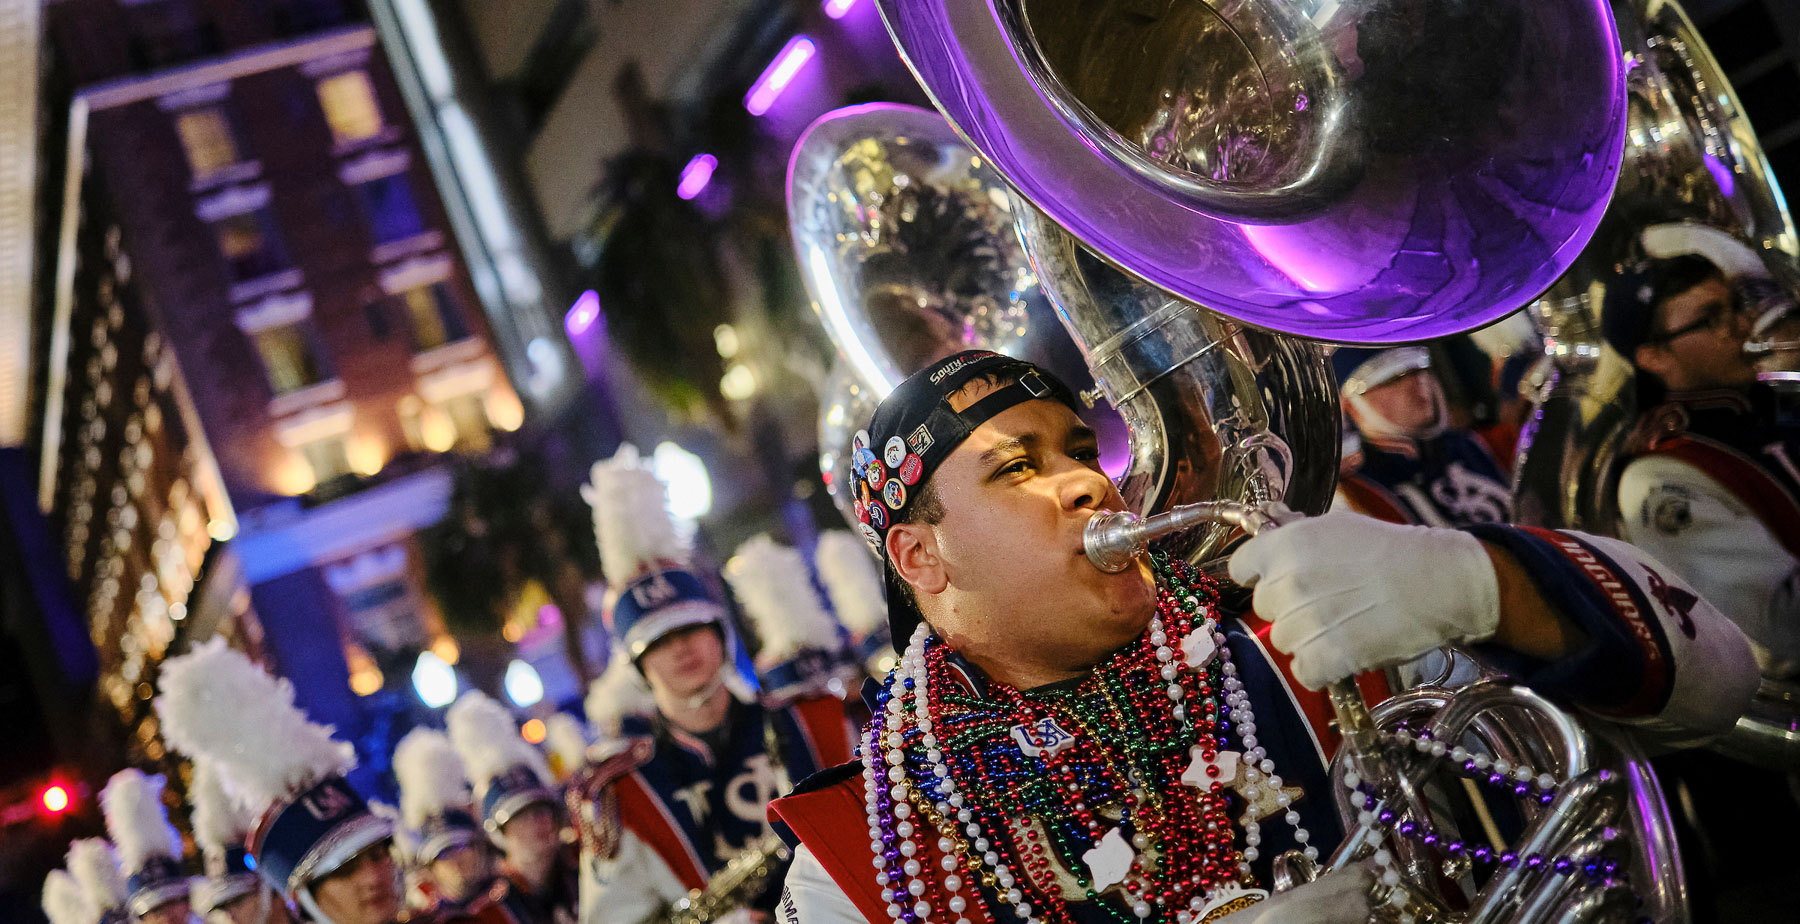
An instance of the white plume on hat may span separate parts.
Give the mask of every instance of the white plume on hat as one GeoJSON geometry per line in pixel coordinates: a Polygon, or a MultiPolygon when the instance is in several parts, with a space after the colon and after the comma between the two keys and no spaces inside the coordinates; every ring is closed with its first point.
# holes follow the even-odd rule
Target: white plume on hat
{"type": "Polygon", "coordinates": [[[103,912],[124,907],[127,897],[127,882],[112,845],[102,838],[85,838],[71,842],[66,859],[66,866],[70,874],[81,887],[91,902],[103,912]]]}
{"type": "Polygon", "coordinates": [[[134,767],[115,773],[99,795],[108,834],[117,851],[122,868],[129,875],[143,869],[148,861],[159,858],[179,859],[182,854],[180,833],[169,823],[162,797],[166,781],[162,775],[149,776],[134,767]]]}
{"type": "Polygon", "coordinates": [[[189,792],[193,837],[210,864],[215,857],[222,861],[229,850],[244,843],[245,835],[255,820],[252,814],[230,797],[217,767],[208,759],[197,759],[189,792]]]}
{"type": "Polygon", "coordinates": [[[588,744],[587,733],[580,719],[567,713],[558,711],[545,719],[546,729],[545,746],[552,756],[558,772],[566,776],[582,765],[588,744]]]}
{"type": "Polygon", "coordinates": [[[101,910],[71,874],[64,869],[55,869],[50,872],[45,881],[42,892],[41,906],[51,924],[96,924],[101,915],[101,910]]]}
{"type": "Polygon", "coordinates": [[[596,539],[606,581],[617,589],[662,559],[686,562],[690,554],[690,543],[669,512],[666,487],[655,475],[649,463],[631,443],[622,444],[612,458],[593,463],[590,483],[582,486],[581,495],[592,508],[596,539]]]}
{"type": "Polygon", "coordinates": [[[797,549],[777,543],[765,535],[745,542],[722,570],[763,643],[758,659],[766,663],[783,661],[809,649],[835,650],[840,647],[837,623],[826,609],[813,584],[803,556],[797,549]]]}
{"type": "Polygon", "coordinates": [[[353,746],[331,738],[333,728],[312,722],[294,704],[294,689],[287,680],[274,678],[240,652],[228,648],[221,637],[197,645],[190,653],[166,660],[162,668],[155,706],[167,744],[193,758],[213,760],[229,794],[256,812],[331,777],[348,773],[356,764],[353,746]]]}
{"type": "Polygon", "coordinates": [[[861,637],[869,636],[887,626],[885,590],[879,563],[865,541],[845,530],[827,530],[820,535],[815,554],[816,565],[838,619],[852,632],[861,637]]]}
{"type": "Polygon", "coordinates": [[[418,829],[429,819],[452,807],[466,807],[471,797],[468,779],[462,759],[446,734],[434,729],[420,727],[412,730],[400,740],[393,754],[394,772],[401,792],[400,813],[407,827],[418,829]]]}
{"type": "Polygon", "coordinates": [[[627,717],[652,715],[656,708],[654,699],[643,677],[621,645],[615,649],[606,669],[600,677],[591,682],[584,700],[584,711],[591,726],[601,738],[618,738],[622,732],[622,722],[627,717]]]}
{"type": "Polygon", "coordinates": [[[375,816],[386,820],[391,824],[394,848],[402,863],[411,863],[417,855],[421,843],[418,832],[406,824],[400,809],[386,802],[371,799],[367,802],[370,813],[375,816]]]}
{"type": "Polygon", "coordinates": [[[470,779],[474,782],[477,798],[482,797],[493,779],[520,765],[529,767],[543,786],[551,785],[552,777],[543,754],[520,736],[518,727],[509,711],[484,693],[477,690],[464,693],[446,712],[449,739],[462,759],[470,779]]]}

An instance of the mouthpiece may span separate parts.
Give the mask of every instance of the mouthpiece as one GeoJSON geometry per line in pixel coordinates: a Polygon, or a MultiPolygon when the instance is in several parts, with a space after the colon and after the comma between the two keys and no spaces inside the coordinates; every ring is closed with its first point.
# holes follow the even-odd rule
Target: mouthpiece
{"type": "Polygon", "coordinates": [[[1201,526],[1219,524],[1235,526],[1253,536],[1264,528],[1277,525],[1296,516],[1279,504],[1253,505],[1236,501],[1209,501],[1176,507],[1146,519],[1126,510],[1096,514],[1084,528],[1084,551],[1091,564],[1105,573],[1121,572],[1156,539],[1201,526]]]}

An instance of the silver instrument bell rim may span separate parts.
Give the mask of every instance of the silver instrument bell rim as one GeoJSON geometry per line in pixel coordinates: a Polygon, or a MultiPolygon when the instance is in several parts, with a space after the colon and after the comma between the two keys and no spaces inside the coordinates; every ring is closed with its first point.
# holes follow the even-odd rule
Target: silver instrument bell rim
{"type": "MultiPolygon", "coordinates": [[[[1513,287],[1516,295],[1461,315],[1453,330],[1446,327],[1437,310],[1426,309],[1401,316],[1335,318],[1302,310],[1309,294],[1301,290],[1278,292],[1271,288],[1291,283],[1274,270],[1255,274],[1245,261],[1218,254],[1217,243],[1254,226],[1209,216],[1149,190],[1140,176],[1110,160],[1061,115],[1027,74],[989,3],[960,0],[876,0],[884,23],[902,58],[943,118],[1023,197],[1107,264],[1169,293],[1257,329],[1298,338],[1338,344],[1377,346],[1418,342],[1487,325],[1526,306],[1549,288],[1597,229],[1608,204],[1624,147],[1623,62],[1608,0],[1575,0],[1605,24],[1618,90],[1609,147],[1592,155],[1610,165],[1564,240],[1551,249],[1556,259],[1533,269],[1513,287]],[[996,150],[1028,162],[1020,167],[994,155],[996,150]],[[976,87],[967,76],[972,69],[985,81],[976,87]]],[[[1359,289],[1335,297],[1359,298],[1367,294],[1359,289]]]]}

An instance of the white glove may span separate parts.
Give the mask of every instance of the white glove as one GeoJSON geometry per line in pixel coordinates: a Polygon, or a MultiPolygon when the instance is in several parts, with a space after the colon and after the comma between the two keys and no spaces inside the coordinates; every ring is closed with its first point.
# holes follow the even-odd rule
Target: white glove
{"type": "Polygon", "coordinates": [[[1294,679],[1311,690],[1373,668],[1401,663],[1447,643],[1491,638],[1499,623],[1498,580],[1485,547],[1474,536],[1455,530],[1393,524],[1351,512],[1333,512],[1264,531],[1238,549],[1228,565],[1231,579],[1254,590],[1255,613],[1273,624],[1269,641],[1291,657],[1294,679]]]}
{"type": "Polygon", "coordinates": [[[1374,880],[1372,875],[1364,866],[1352,865],[1323,875],[1312,882],[1300,885],[1219,919],[1215,924],[1362,924],[1369,919],[1371,901],[1369,893],[1374,880]]]}

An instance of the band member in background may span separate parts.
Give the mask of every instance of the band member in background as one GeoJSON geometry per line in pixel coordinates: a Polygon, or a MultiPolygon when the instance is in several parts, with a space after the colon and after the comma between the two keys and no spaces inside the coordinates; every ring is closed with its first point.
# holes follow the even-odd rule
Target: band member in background
{"type": "Polygon", "coordinates": [[[506,708],[478,690],[464,693],[446,712],[447,733],[474,784],[485,830],[503,853],[502,871],[508,885],[502,903],[518,924],[573,924],[578,900],[575,859],[562,841],[562,799],[552,782],[545,755],[521,737],[518,724],[506,708]]]}
{"type": "MultiPolygon", "coordinates": [[[[1650,258],[1609,283],[1601,327],[1607,343],[1636,366],[1639,419],[1624,448],[1618,488],[1621,535],[1669,565],[1747,634],[1764,675],[1791,680],[1800,669],[1800,499],[1800,426],[1771,384],[1760,383],[1744,344],[1767,298],[1744,299],[1751,291],[1767,295],[1774,282],[1756,253],[1723,231],[1694,224],[1651,225],[1640,237],[1650,258]]],[[[1792,861],[1790,853],[1766,850],[1760,831],[1800,825],[1800,810],[1787,774],[1703,751],[1660,756],[1654,763],[1678,822],[1696,922],[1734,919],[1742,908],[1779,908],[1786,899],[1768,887],[1792,861]]],[[[1657,599],[1679,609],[1693,605],[1685,589],[1656,587],[1657,599]]]]}
{"type": "Polygon", "coordinates": [[[315,924],[392,924],[403,910],[399,869],[391,854],[392,824],[374,813],[344,777],[357,764],[352,746],[332,739],[330,728],[310,722],[293,703],[293,687],[268,675],[242,653],[226,647],[224,638],[215,638],[163,663],[155,706],[167,745],[195,760],[210,762],[223,779],[225,788],[256,809],[258,820],[248,843],[257,873],[315,924]]]}
{"type": "Polygon", "coordinates": [[[1782,416],[1774,391],[1758,382],[1756,368],[1742,349],[1755,318],[1740,310],[1734,287],[1767,275],[1755,253],[1722,231],[1698,225],[1655,225],[1643,232],[1646,248],[1660,254],[1633,268],[1609,286],[1601,320],[1606,341],[1638,369],[1640,419],[1627,447],[1618,490],[1622,536],[1668,564],[1741,627],[1754,644],[1763,672],[1784,677],[1800,672],[1800,467],[1800,428],[1782,416]]]}
{"type": "Polygon", "coordinates": [[[189,880],[181,868],[182,840],[178,831],[169,823],[162,797],[165,781],[162,776],[148,776],[133,767],[115,773],[101,793],[101,802],[109,837],[117,851],[130,888],[127,903],[133,920],[147,924],[187,924],[192,917],[189,880]]]}
{"type": "Polygon", "coordinates": [[[244,836],[255,820],[227,795],[217,769],[208,761],[197,759],[189,786],[193,838],[202,855],[205,876],[193,881],[191,896],[194,913],[206,924],[291,924],[293,919],[286,902],[277,897],[248,864],[244,836]]]}
{"type": "MultiPolygon", "coordinates": [[[[1084,555],[1082,532],[1091,516],[1125,504],[1099,465],[1095,434],[1076,417],[1074,394],[1041,369],[998,354],[968,351],[927,366],[889,394],[853,447],[881,452],[861,476],[885,486],[896,470],[917,474],[907,491],[859,511],[890,569],[887,600],[903,663],[876,699],[862,764],[848,764],[808,781],[771,809],[800,843],[781,910],[786,920],[811,923],[926,919],[975,921],[1145,919],[1177,921],[1360,922],[1369,914],[1369,871],[1352,866],[1270,897],[1270,860],[1290,848],[1316,858],[1342,837],[1324,769],[1337,740],[1318,689],[1331,681],[1413,658],[1450,640],[1469,644],[1543,693],[1601,712],[1672,744],[1704,739],[1730,729],[1756,685],[1755,669],[1742,634],[1702,600],[1680,613],[1658,604],[1651,586],[1680,586],[1680,579],[1618,540],[1498,526],[1453,530],[1391,524],[1341,512],[1274,528],[1243,544],[1230,561],[1232,578],[1254,589],[1254,614],[1227,588],[1165,556],[1145,556],[1117,575],[1097,570],[1084,555]]],[[[1373,859],[1382,880],[1398,875],[1380,853],[1373,859]]]]}
{"type": "MultiPolygon", "coordinates": [[[[709,882],[735,857],[760,848],[768,838],[767,803],[782,793],[784,784],[848,758],[852,748],[841,698],[812,696],[767,708],[742,684],[731,655],[735,640],[726,611],[712,589],[688,565],[689,551],[666,511],[666,489],[628,446],[611,460],[596,464],[585,494],[594,508],[601,558],[614,588],[607,615],[617,645],[644,680],[654,701],[653,714],[624,716],[621,737],[594,749],[593,762],[570,787],[582,831],[582,922],[641,921],[709,882]]],[[[750,910],[773,908],[773,898],[743,897],[750,910]]]]}
{"type": "Polygon", "coordinates": [[[435,924],[455,922],[481,922],[485,924],[517,924],[499,903],[508,889],[500,874],[497,851],[470,810],[472,795],[461,758],[445,733],[424,727],[412,729],[395,747],[393,766],[401,794],[400,809],[402,823],[414,833],[406,863],[418,877],[428,904],[417,917],[435,924]]]}
{"type": "Polygon", "coordinates": [[[1339,347],[1332,354],[1345,418],[1353,425],[1360,442],[1360,460],[1354,469],[1342,475],[1337,489],[1340,507],[1395,523],[1448,527],[1510,522],[1512,515],[1509,461],[1505,462],[1476,433],[1453,425],[1441,384],[1431,366],[1431,352],[1421,345],[1378,349],[1339,347]]]}

